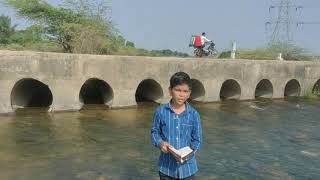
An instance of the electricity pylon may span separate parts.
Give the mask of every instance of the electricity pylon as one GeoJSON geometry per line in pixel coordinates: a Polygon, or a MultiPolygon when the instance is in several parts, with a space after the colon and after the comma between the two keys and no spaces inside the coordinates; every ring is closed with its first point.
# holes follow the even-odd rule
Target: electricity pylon
{"type": "Polygon", "coordinates": [[[269,13],[273,15],[270,19],[270,21],[266,22],[266,27],[268,31],[269,39],[269,43],[277,42],[292,43],[294,40],[294,34],[296,30],[299,23],[297,20],[297,12],[303,7],[301,6],[297,6],[295,2],[295,0],[272,0],[272,4],[269,8],[269,13]]]}

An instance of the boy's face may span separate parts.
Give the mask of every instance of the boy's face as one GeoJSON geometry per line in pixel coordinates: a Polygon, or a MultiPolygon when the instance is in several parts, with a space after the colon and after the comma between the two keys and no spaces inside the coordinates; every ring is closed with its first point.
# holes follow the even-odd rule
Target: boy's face
{"type": "Polygon", "coordinates": [[[172,88],[169,88],[170,95],[172,98],[172,99],[176,104],[181,105],[185,103],[190,96],[191,92],[191,91],[188,85],[186,84],[181,84],[183,85],[178,85],[172,88]]]}

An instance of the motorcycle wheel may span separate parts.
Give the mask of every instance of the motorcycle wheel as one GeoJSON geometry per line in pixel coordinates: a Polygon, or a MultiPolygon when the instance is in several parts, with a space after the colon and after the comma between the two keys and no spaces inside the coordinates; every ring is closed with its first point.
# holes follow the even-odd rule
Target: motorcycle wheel
{"type": "Polygon", "coordinates": [[[216,58],[218,55],[218,54],[217,50],[214,49],[213,51],[209,51],[209,52],[208,56],[216,58]]]}
{"type": "Polygon", "coordinates": [[[203,53],[201,49],[200,48],[196,48],[194,51],[195,58],[196,57],[202,57],[203,55],[203,53]]]}

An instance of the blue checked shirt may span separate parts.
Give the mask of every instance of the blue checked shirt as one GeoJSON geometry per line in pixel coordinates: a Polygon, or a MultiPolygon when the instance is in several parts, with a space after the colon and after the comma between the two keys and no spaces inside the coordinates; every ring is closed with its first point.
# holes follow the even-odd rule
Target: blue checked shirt
{"type": "Polygon", "coordinates": [[[157,108],[154,114],[152,127],[151,132],[151,137],[153,145],[159,148],[162,141],[166,141],[176,149],[182,148],[186,146],[190,146],[194,150],[192,155],[183,163],[178,163],[173,156],[169,153],[165,153],[161,152],[159,160],[159,171],[164,174],[172,177],[182,179],[190,176],[195,174],[198,170],[197,164],[195,156],[195,152],[200,149],[201,144],[202,140],[202,131],[199,113],[186,102],[186,110],[178,115],[172,110],[170,103],[168,103],[157,108]]]}

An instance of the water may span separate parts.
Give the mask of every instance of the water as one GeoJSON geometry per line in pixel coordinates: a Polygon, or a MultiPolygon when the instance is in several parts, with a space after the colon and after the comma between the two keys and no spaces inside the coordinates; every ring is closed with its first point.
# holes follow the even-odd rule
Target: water
{"type": "MultiPolygon", "coordinates": [[[[151,118],[156,105],[152,104],[145,104],[137,108],[110,110],[92,107],[79,112],[45,113],[38,109],[23,110],[14,115],[0,116],[0,179],[29,180],[82,180],[152,179],[158,179],[157,162],[159,151],[151,145],[150,134],[151,118]]],[[[194,104],[201,114],[203,129],[203,145],[197,157],[200,170],[197,175],[198,179],[320,179],[320,119],[318,114],[320,105],[320,100],[291,99],[287,100],[236,102],[229,102],[205,104],[194,104]]]]}

